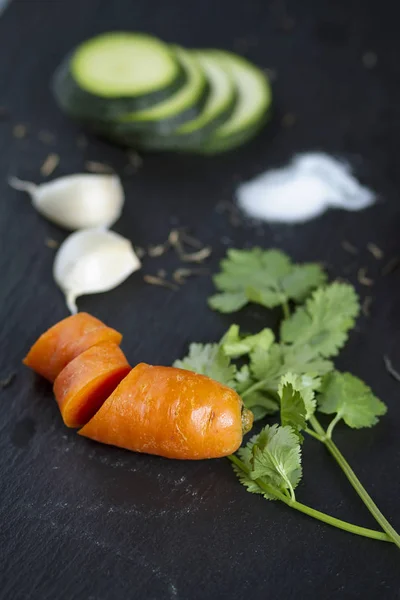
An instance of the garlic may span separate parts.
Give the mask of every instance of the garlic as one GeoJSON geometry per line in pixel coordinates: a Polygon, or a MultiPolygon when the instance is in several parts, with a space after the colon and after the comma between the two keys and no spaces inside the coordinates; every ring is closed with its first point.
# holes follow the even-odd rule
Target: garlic
{"type": "Polygon", "coordinates": [[[15,189],[27,192],[31,197],[33,206],[49,220],[68,230],[74,230],[98,227],[110,227],[117,221],[121,214],[124,201],[124,192],[119,177],[115,175],[97,174],[77,174],[59,178],[47,183],[37,185],[31,182],[23,181],[15,177],[9,177],[9,184],[15,189]]]}
{"type": "Polygon", "coordinates": [[[53,268],[53,275],[56,282],[65,294],[67,305],[72,314],[77,312],[76,299],[81,295],[105,292],[116,287],[142,266],[137,257],[129,240],[114,232],[100,229],[86,229],[71,234],[60,247],[55,257],[53,268]]]}

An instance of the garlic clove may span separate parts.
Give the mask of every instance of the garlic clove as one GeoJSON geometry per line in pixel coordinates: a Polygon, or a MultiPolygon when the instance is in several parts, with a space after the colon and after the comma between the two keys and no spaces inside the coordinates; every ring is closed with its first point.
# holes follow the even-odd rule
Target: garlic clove
{"type": "Polygon", "coordinates": [[[77,174],[59,178],[47,183],[37,185],[31,182],[22,181],[15,177],[9,177],[9,185],[17,190],[26,191],[31,197],[33,206],[45,217],[56,224],[68,230],[75,230],[99,227],[111,227],[120,217],[124,203],[124,191],[119,177],[115,175],[99,174],[77,174]]]}
{"type": "Polygon", "coordinates": [[[55,257],[53,268],[54,279],[65,295],[67,305],[72,314],[77,312],[76,299],[82,295],[105,292],[116,287],[142,266],[129,240],[114,232],[100,229],[87,229],[71,234],[61,245],[55,257]]]}

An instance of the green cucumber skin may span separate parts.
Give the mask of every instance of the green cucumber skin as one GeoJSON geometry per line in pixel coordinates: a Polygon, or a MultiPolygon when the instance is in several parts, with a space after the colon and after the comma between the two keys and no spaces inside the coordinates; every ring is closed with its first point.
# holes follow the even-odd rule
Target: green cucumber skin
{"type": "Polygon", "coordinates": [[[122,116],[128,113],[141,110],[146,110],[170,97],[182,86],[186,79],[185,73],[181,65],[177,76],[171,84],[163,88],[144,95],[115,98],[103,98],[90,93],[78,86],[70,71],[70,56],[68,56],[57,69],[53,77],[52,89],[57,103],[64,112],[75,119],[80,120],[116,121],[122,116]]]}
{"type": "Polygon", "coordinates": [[[270,105],[262,118],[252,125],[250,128],[243,130],[228,138],[211,143],[204,142],[197,145],[193,144],[185,146],[179,145],[172,146],[168,141],[168,137],[164,138],[160,136],[153,137],[141,134],[125,136],[108,130],[101,130],[97,129],[96,133],[102,137],[112,142],[124,147],[147,151],[166,151],[178,153],[185,153],[198,154],[210,156],[233,150],[246,143],[256,136],[270,119],[272,116],[272,107],[270,105]]]}
{"type": "MultiPolygon", "coordinates": [[[[225,112],[220,114],[217,119],[198,130],[186,134],[174,135],[173,133],[168,135],[145,135],[140,138],[141,147],[150,150],[190,151],[192,148],[195,152],[198,147],[202,145],[213,132],[229,118],[234,108],[234,101],[225,112]]],[[[126,138],[129,143],[129,135],[126,138]]]]}
{"type": "Polygon", "coordinates": [[[220,140],[216,139],[211,140],[198,147],[197,152],[206,155],[212,155],[221,153],[235,149],[254,138],[272,118],[273,110],[271,103],[266,110],[262,118],[260,119],[250,127],[238,132],[233,135],[220,140]]]}
{"type": "Polygon", "coordinates": [[[204,79],[204,85],[200,94],[194,104],[181,112],[159,120],[155,121],[118,122],[112,123],[112,128],[115,133],[123,136],[133,134],[133,135],[141,133],[152,135],[168,136],[179,126],[198,117],[206,103],[209,91],[209,83],[204,79]]]}

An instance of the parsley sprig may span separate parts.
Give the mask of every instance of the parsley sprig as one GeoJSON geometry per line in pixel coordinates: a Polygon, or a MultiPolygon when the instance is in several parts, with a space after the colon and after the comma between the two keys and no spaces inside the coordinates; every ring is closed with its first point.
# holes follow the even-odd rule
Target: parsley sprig
{"type": "Polygon", "coordinates": [[[256,302],[268,308],[283,305],[284,318],[281,323],[279,340],[268,327],[253,335],[243,335],[237,325],[232,325],[220,341],[212,344],[190,344],[189,355],[174,365],[207,375],[236,390],[241,396],[245,405],[253,411],[256,420],[279,412],[280,424],[267,425],[234,455],[229,457],[240,480],[249,492],[261,494],[268,500],[280,500],[292,508],[337,527],[356,534],[394,543],[400,548],[400,537],[377,507],[332,439],[335,427],[341,421],[351,428],[372,427],[385,412],[386,407],[364,382],[353,375],[335,370],[332,360],[344,345],[359,313],[360,307],[356,292],[351,285],[337,282],[325,285],[326,277],[318,264],[295,265],[279,250],[230,250],[214,280],[220,293],[210,299],[209,306],[222,312],[234,312],[249,302],[256,302]],[[304,434],[314,437],[327,448],[383,531],[370,530],[342,521],[298,502],[295,491],[302,478],[301,446],[304,440],[304,434]],[[333,416],[326,430],[320,425],[316,412],[333,416]],[[290,302],[297,303],[294,312],[290,315],[290,302]]]}

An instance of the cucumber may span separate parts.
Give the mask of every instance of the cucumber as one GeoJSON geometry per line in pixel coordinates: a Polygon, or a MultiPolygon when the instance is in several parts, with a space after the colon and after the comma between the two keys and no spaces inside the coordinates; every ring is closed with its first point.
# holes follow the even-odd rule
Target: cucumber
{"type": "Polygon", "coordinates": [[[194,119],[201,113],[207,99],[209,88],[208,82],[198,59],[194,54],[182,48],[174,46],[172,49],[177,59],[183,67],[186,77],[185,82],[176,93],[159,103],[145,110],[137,111],[121,116],[114,125],[113,130],[117,135],[123,136],[142,131],[154,134],[167,135],[174,131],[178,126],[194,119]]]}
{"type": "Polygon", "coordinates": [[[217,62],[231,74],[235,83],[238,93],[236,106],[229,119],[213,132],[205,143],[199,148],[199,152],[210,154],[230,150],[248,140],[258,132],[269,117],[272,99],[270,86],[267,77],[256,67],[243,58],[228,52],[216,50],[211,53],[217,62]]]}
{"type": "Polygon", "coordinates": [[[117,120],[121,115],[137,110],[144,110],[168,98],[181,87],[185,80],[184,72],[173,51],[159,40],[148,35],[140,33],[111,32],[97,36],[81,44],[61,65],[56,71],[53,82],[53,91],[60,106],[70,115],[80,119],[117,120]]]}
{"type": "Polygon", "coordinates": [[[234,108],[236,100],[236,88],[230,73],[223,69],[220,63],[215,61],[210,51],[197,51],[193,53],[206,75],[209,86],[209,92],[203,109],[197,117],[184,123],[171,132],[167,131],[164,136],[161,130],[150,133],[148,131],[139,137],[137,135],[130,140],[128,130],[118,130],[127,143],[140,144],[142,148],[158,150],[162,149],[173,150],[195,149],[220,125],[227,120],[234,108]]]}

